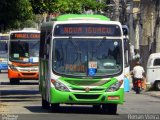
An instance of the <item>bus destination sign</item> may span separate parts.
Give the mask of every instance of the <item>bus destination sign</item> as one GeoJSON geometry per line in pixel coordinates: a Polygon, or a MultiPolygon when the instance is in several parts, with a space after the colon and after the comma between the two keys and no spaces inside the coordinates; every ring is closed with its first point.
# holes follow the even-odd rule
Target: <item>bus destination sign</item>
{"type": "Polygon", "coordinates": [[[120,27],[117,25],[108,25],[102,24],[104,25],[100,24],[58,24],[60,25],[56,25],[55,28],[54,32],[54,36],[120,36],[121,34],[120,27]]]}
{"type": "Polygon", "coordinates": [[[11,39],[39,39],[40,38],[40,34],[38,33],[12,33],[11,35],[11,39]]]}
{"type": "Polygon", "coordinates": [[[0,36],[0,40],[9,40],[9,36],[0,36]]]}

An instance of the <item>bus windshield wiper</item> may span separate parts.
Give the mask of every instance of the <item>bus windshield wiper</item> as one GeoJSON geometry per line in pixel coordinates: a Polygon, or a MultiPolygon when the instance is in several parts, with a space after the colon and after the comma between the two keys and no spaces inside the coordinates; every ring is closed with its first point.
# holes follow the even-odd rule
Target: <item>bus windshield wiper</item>
{"type": "Polygon", "coordinates": [[[78,55],[75,61],[74,62],[74,63],[78,60],[80,60],[80,64],[81,62],[81,53],[80,49],[77,44],[72,38],[73,37],[69,36],[69,41],[72,43],[76,50],[76,53],[79,55],[80,54],[79,58],[80,56],[80,59],[78,59],[78,55]]]}
{"type": "Polygon", "coordinates": [[[96,48],[95,48],[97,52],[97,49],[101,46],[103,41],[107,39],[106,38],[105,36],[98,44],[96,48]]]}

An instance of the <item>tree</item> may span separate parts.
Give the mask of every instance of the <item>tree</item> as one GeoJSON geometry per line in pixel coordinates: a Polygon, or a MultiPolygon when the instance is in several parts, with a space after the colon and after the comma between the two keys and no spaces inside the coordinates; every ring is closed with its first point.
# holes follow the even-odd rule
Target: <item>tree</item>
{"type": "Polygon", "coordinates": [[[33,12],[36,14],[42,14],[49,11],[48,8],[52,2],[51,2],[48,0],[37,0],[39,1],[35,0],[30,0],[31,6],[32,4],[33,12]]]}
{"type": "Polygon", "coordinates": [[[29,27],[29,26],[33,26],[34,22],[34,21],[39,23],[42,21],[36,19],[35,14],[41,14],[41,15],[45,13],[45,14],[56,13],[63,14],[68,13],[79,14],[83,13],[88,10],[92,10],[94,13],[98,13],[102,11],[105,7],[105,2],[103,2],[107,0],[79,0],[81,1],[75,0],[0,0],[0,32],[6,31],[10,29],[18,29],[22,28],[26,26],[29,27]]]}
{"type": "Polygon", "coordinates": [[[90,10],[94,11],[95,13],[99,13],[103,11],[106,6],[105,1],[106,0],[82,0],[83,8],[85,11],[90,10]]]}
{"type": "Polygon", "coordinates": [[[99,12],[104,9],[105,5],[105,1],[107,0],[101,0],[101,2],[100,2],[97,0],[79,0],[81,1],[75,0],[39,0],[41,1],[34,0],[30,0],[31,4],[32,4],[33,10],[35,14],[52,13],[58,13],[62,14],[69,13],[84,13],[84,11],[91,10],[96,11],[94,12],[99,12]]]}
{"type": "Polygon", "coordinates": [[[82,3],[80,1],[72,0],[58,0],[53,3],[53,7],[50,9],[52,13],[53,12],[57,12],[62,14],[67,13],[82,13],[82,3]]]}
{"type": "Polygon", "coordinates": [[[27,0],[0,0],[0,12],[1,10],[0,15],[0,32],[5,31],[8,29],[16,29],[20,27],[24,22],[30,19],[32,19],[32,15],[33,15],[32,11],[32,7],[29,1],[27,0]]]}

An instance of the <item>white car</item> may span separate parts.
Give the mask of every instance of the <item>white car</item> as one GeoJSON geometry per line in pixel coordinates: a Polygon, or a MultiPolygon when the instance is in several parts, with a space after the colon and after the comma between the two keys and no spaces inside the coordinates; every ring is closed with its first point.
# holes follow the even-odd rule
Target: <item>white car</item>
{"type": "Polygon", "coordinates": [[[160,90],[160,53],[152,53],[149,57],[147,65],[147,72],[146,76],[147,78],[147,82],[149,82],[152,86],[158,90],[160,90]]]}

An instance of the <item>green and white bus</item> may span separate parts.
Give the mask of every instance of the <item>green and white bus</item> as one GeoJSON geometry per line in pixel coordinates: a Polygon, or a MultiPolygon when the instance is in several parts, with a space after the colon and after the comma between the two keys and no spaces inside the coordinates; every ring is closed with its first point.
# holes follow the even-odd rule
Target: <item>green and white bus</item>
{"type": "Polygon", "coordinates": [[[40,45],[39,72],[39,86],[40,92],[42,96],[42,107],[46,109],[51,107],[54,110],[58,109],[61,104],[76,104],[93,105],[93,108],[102,108],[103,111],[106,111],[111,114],[116,114],[118,104],[123,104],[124,98],[124,85],[123,81],[124,77],[124,53],[123,34],[122,27],[120,22],[114,21],[110,21],[110,19],[104,16],[100,15],[86,15],[67,14],[56,17],[53,21],[49,22],[43,23],[41,27],[40,45]]]}

